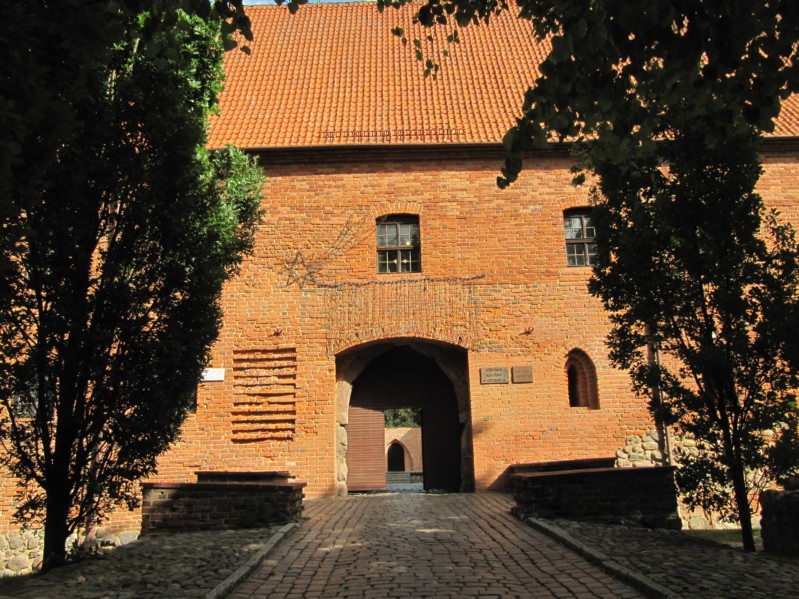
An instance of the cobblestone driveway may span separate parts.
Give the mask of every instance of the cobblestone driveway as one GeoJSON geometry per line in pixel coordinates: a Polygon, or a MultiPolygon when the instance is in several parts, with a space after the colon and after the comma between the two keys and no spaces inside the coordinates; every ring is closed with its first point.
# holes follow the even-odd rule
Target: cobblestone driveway
{"type": "Polygon", "coordinates": [[[575,553],[513,518],[509,513],[512,503],[510,497],[492,493],[443,495],[427,494],[388,494],[357,496],[335,500],[323,499],[307,501],[305,514],[308,518],[299,531],[279,545],[253,574],[231,593],[232,599],[298,597],[376,598],[389,597],[534,597],[538,598],[599,597],[625,598],[642,596],[639,592],[610,577],[575,553]]]}

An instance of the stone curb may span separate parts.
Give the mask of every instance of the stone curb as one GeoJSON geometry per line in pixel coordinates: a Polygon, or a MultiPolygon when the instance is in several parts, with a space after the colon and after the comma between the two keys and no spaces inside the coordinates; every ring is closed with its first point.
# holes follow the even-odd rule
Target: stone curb
{"type": "Polygon", "coordinates": [[[573,550],[611,575],[643,592],[649,597],[660,599],[678,599],[678,595],[647,577],[624,566],[615,561],[600,551],[589,546],[575,539],[561,528],[537,518],[528,518],[524,520],[532,527],[573,550]]]}
{"type": "Polygon", "coordinates": [[[237,586],[258,567],[264,559],[277,545],[281,541],[286,537],[294,533],[298,527],[298,523],[288,523],[280,528],[267,542],[265,545],[254,554],[241,566],[223,581],[205,595],[205,599],[223,599],[229,595],[233,590],[237,586]]]}

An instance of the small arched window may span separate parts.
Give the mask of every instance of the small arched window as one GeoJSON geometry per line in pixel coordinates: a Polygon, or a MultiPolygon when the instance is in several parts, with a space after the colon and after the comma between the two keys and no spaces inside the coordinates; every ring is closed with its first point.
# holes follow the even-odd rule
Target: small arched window
{"type": "Polygon", "coordinates": [[[569,403],[571,407],[577,407],[581,405],[580,401],[579,384],[579,375],[575,364],[570,364],[567,369],[569,403]]]}
{"type": "Polygon", "coordinates": [[[565,369],[570,407],[587,407],[591,409],[599,409],[599,402],[596,369],[588,355],[580,349],[573,349],[567,356],[565,369]]]}

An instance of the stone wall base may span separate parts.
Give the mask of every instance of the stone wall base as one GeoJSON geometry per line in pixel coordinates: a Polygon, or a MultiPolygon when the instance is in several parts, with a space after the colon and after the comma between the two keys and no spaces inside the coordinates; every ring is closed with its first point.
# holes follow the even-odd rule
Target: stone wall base
{"type": "Polygon", "coordinates": [[[639,468],[594,468],[571,470],[512,473],[510,480],[516,502],[514,512],[517,517],[564,518],[599,521],[609,523],[633,523],[654,528],[680,529],[682,525],[678,514],[676,489],[674,481],[674,467],[643,467],[639,468]]]}
{"type": "Polygon", "coordinates": [[[31,572],[40,566],[42,560],[43,532],[39,530],[13,530],[4,535],[0,535],[0,577],[25,574],[31,572]]]}
{"type": "Polygon", "coordinates": [[[304,482],[200,482],[194,483],[143,483],[142,488],[143,495],[141,535],[167,532],[178,532],[243,528],[257,528],[297,521],[301,518],[304,482]]]}
{"type": "MultiPolygon", "coordinates": [[[[27,574],[38,570],[41,566],[43,554],[43,529],[31,529],[29,530],[12,530],[0,535],[0,578],[27,574]]],[[[138,531],[120,530],[112,527],[100,526],[93,530],[92,547],[107,546],[120,546],[136,540],[139,535],[138,531]]],[[[78,542],[84,542],[83,538],[73,534],[67,539],[66,546],[69,550],[78,542]]]]}
{"type": "Polygon", "coordinates": [[[770,490],[761,491],[760,500],[762,513],[761,524],[761,531],[764,549],[765,551],[781,555],[799,556],[799,490],[786,490],[782,491],[770,490]]]}

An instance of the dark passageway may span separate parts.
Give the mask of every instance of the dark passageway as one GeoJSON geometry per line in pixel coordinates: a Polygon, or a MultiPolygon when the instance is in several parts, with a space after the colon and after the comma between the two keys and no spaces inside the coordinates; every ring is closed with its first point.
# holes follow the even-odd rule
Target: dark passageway
{"type": "Polygon", "coordinates": [[[384,409],[416,408],[422,411],[422,432],[424,488],[449,491],[459,491],[461,483],[461,429],[456,396],[451,382],[434,361],[409,347],[405,346],[392,349],[375,359],[354,382],[349,411],[347,460],[348,470],[348,487],[350,491],[369,491],[385,489],[386,460],[384,432],[384,409]]]}

